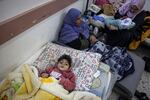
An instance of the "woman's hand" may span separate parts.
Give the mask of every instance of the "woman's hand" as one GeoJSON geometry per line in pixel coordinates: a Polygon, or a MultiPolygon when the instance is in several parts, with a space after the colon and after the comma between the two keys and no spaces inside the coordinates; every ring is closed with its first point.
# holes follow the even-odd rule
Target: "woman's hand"
{"type": "Polygon", "coordinates": [[[89,39],[90,39],[90,43],[93,44],[97,41],[96,37],[93,35],[91,35],[89,39]]]}

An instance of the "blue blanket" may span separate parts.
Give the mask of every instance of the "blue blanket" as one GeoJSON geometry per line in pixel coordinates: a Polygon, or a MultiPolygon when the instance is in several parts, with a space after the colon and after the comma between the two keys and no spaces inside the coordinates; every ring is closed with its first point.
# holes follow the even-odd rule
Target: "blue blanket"
{"type": "Polygon", "coordinates": [[[128,75],[134,72],[135,71],[134,66],[133,60],[129,54],[127,52],[126,48],[120,47],[112,47],[103,43],[99,41],[97,42],[92,46],[87,51],[99,53],[103,56],[102,57],[101,61],[109,65],[112,72],[113,73],[117,73],[118,75],[117,79],[118,81],[123,79],[124,78],[128,75]]]}

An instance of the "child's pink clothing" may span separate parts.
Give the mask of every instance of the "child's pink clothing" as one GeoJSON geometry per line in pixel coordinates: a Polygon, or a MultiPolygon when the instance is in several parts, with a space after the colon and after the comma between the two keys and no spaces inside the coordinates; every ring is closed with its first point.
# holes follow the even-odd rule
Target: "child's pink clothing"
{"type": "Polygon", "coordinates": [[[71,69],[69,69],[65,71],[60,70],[58,67],[48,67],[50,68],[46,69],[46,73],[47,73],[51,76],[55,77],[55,78],[60,80],[60,84],[67,90],[70,91],[74,90],[76,85],[75,80],[75,76],[73,72],[72,73],[71,69]]]}
{"type": "Polygon", "coordinates": [[[108,4],[109,3],[108,0],[96,0],[95,4],[98,5],[102,6],[101,7],[105,4],[108,4]]]}

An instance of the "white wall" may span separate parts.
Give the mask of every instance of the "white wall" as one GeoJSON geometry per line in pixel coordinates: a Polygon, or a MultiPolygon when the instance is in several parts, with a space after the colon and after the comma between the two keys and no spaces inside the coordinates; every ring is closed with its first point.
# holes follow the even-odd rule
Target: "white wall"
{"type": "Polygon", "coordinates": [[[146,0],[144,7],[144,9],[150,11],[150,0],[146,0]]]}
{"type": "Polygon", "coordinates": [[[0,0],[0,22],[4,21],[5,20],[15,16],[31,9],[36,7],[40,5],[46,4],[48,2],[55,1],[53,0],[0,0]]]}
{"type": "MultiPolygon", "coordinates": [[[[59,31],[63,18],[65,14],[70,8],[75,7],[73,8],[77,8],[80,10],[84,10],[86,4],[83,2],[87,0],[79,0],[78,1],[68,7],[65,8],[53,15],[36,25],[29,29],[12,39],[2,45],[0,45],[0,80],[5,76],[11,71],[15,68],[21,64],[34,54],[40,47],[46,43],[46,42],[51,41],[57,38],[57,35],[59,31]]],[[[17,6],[17,1],[16,4],[17,6]]]]}

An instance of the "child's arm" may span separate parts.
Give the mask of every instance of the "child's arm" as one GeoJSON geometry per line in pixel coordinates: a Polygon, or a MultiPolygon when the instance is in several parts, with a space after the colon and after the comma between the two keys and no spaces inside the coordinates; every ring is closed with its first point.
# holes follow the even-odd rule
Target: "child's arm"
{"type": "Polygon", "coordinates": [[[40,77],[46,78],[50,76],[48,75],[52,72],[53,68],[54,67],[47,67],[45,70],[40,72],[40,77]]]}
{"type": "Polygon", "coordinates": [[[76,85],[75,82],[75,76],[72,72],[69,76],[69,77],[66,78],[62,76],[60,80],[60,84],[67,90],[70,91],[74,90],[76,85]]]}

